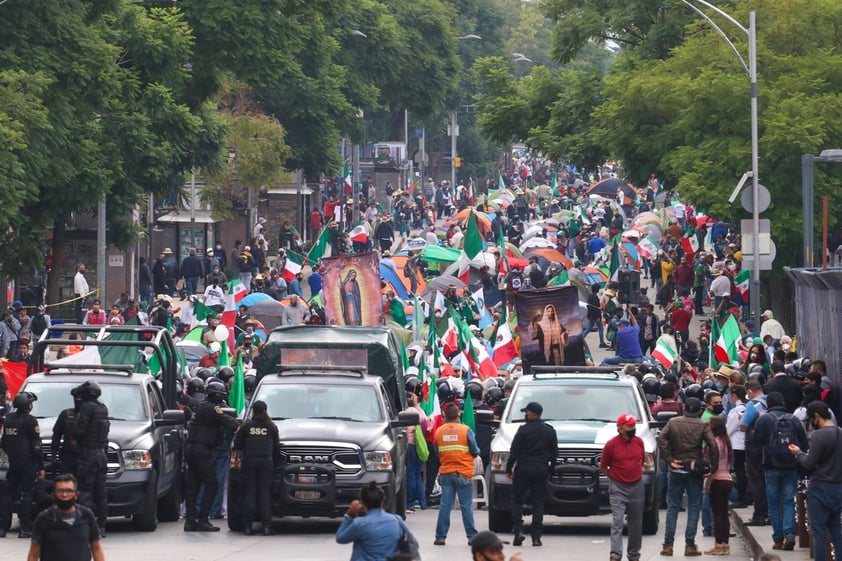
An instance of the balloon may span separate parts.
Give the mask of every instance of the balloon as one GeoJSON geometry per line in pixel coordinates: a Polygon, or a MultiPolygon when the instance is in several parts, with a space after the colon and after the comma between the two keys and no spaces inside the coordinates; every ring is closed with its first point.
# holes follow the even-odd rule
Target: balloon
{"type": "Polygon", "coordinates": [[[214,336],[216,340],[220,342],[228,340],[229,334],[228,327],[224,325],[220,324],[215,328],[214,332],[214,336]]]}

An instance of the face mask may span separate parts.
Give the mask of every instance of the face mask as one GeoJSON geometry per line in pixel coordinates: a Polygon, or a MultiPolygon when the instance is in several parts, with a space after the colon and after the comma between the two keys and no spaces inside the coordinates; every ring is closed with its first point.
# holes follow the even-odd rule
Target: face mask
{"type": "Polygon", "coordinates": [[[63,510],[67,510],[73,507],[76,501],[76,498],[65,499],[61,499],[57,497],[54,497],[53,500],[55,504],[58,508],[63,510]]]}
{"type": "Polygon", "coordinates": [[[634,438],[636,434],[636,429],[633,429],[626,432],[627,438],[630,440],[634,438]]]}
{"type": "Polygon", "coordinates": [[[722,390],[724,386],[722,382],[717,381],[715,384],[716,388],[720,390],[722,390]]]}
{"type": "Polygon", "coordinates": [[[724,409],[724,407],[722,404],[718,404],[713,406],[712,411],[715,415],[719,415],[723,413],[724,409]]]}

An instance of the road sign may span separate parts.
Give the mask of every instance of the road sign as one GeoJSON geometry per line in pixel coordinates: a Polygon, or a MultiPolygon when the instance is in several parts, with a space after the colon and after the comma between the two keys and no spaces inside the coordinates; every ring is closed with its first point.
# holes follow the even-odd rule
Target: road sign
{"type": "MultiPolygon", "coordinates": [[[[759,219],[759,270],[770,270],[776,254],[776,247],[770,235],[770,219],[759,219]]],[[[753,220],[749,219],[743,219],[740,224],[741,228],[741,236],[742,268],[748,270],[752,269],[754,245],[753,224],[753,220]]]]}
{"type": "MultiPolygon", "coordinates": [[[[759,270],[771,270],[772,268],[773,262],[776,256],[776,247],[774,241],[769,240],[769,253],[759,255],[759,270]]],[[[746,252],[743,248],[742,253],[742,270],[753,270],[753,255],[746,252]]]]}
{"type": "MultiPolygon", "coordinates": [[[[759,207],[758,212],[763,212],[767,210],[771,201],[770,193],[766,187],[761,184],[758,185],[759,207]]],[[[751,188],[748,188],[742,191],[741,200],[743,208],[748,212],[753,212],[753,193],[751,188]]]]}

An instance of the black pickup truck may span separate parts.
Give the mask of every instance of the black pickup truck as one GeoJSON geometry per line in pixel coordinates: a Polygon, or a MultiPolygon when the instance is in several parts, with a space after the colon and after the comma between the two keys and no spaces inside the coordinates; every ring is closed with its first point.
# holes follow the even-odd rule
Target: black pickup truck
{"type": "MultiPolygon", "coordinates": [[[[272,516],[341,516],[363,486],[374,480],[386,494],[386,509],[403,516],[406,504],[406,430],[419,423],[417,412],[403,412],[405,397],[398,343],[386,328],[371,327],[296,326],[274,329],[270,335],[258,368],[259,382],[252,399],[266,401],[270,415],[278,426],[281,445],[281,458],[275,469],[271,492],[272,516]]],[[[242,531],[242,475],[235,461],[229,473],[228,502],[228,525],[231,530],[242,531]]]]}
{"type": "MultiPolygon", "coordinates": [[[[45,331],[35,346],[27,377],[21,389],[38,395],[31,412],[39,421],[48,479],[56,474],[57,456],[51,445],[53,425],[61,411],[73,406],[70,389],[88,380],[96,381],[102,389],[100,400],[108,407],[110,424],[107,453],[108,516],[130,516],[135,530],[154,531],[158,521],[177,521],[179,517],[185,432],[185,418],[176,401],[178,370],[175,347],[168,331],[160,327],[110,326],[92,330],[90,326],[63,325],[45,331]],[[83,349],[76,354],[52,361],[46,360],[68,345],[79,345],[83,349]],[[151,375],[141,352],[149,349],[157,359],[148,362],[164,365],[151,375]],[[94,338],[68,339],[70,333],[91,334],[94,338]]],[[[0,480],[4,486],[8,460],[0,450],[0,480]]]]}

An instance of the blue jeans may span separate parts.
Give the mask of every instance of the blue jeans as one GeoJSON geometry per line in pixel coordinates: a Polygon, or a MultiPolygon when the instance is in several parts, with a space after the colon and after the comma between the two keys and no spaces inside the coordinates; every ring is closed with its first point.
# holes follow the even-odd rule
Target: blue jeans
{"type": "Polygon", "coordinates": [[[826,557],[826,536],[828,532],[835,551],[842,552],[842,484],[819,481],[811,481],[807,493],[807,506],[811,530],[813,534],[813,540],[814,560],[819,561],[824,561],[826,557]]]}
{"type": "Polygon", "coordinates": [[[703,531],[703,535],[712,536],[714,528],[713,519],[713,515],[711,507],[710,498],[708,493],[703,493],[701,510],[701,514],[703,531]]]}
{"type": "MultiPolygon", "coordinates": [[[[230,458],[230,453],[225,450],[219,450],[213,449],[210,454],[210,458],[216,477],[218,485],[218,490],[211,504],[210,516],[214,518],[221,518],[223,515],[222,510],[223,502],[225,495],[225,481],[228,473],[230,458]]],[[[205,491],[203,484],[197,494],[197,504],[200,504],[205,491]]]]}
{"type": "Polygon", "coordinates": [[[587,336],[591,331],[594,326],[596,326],[598,330],[599,339],[600,345],[605,345],[604,336],[604,327],[601,320],[599,319],[592,320],[588,319],[584,327],[584,336],[587,336]]]}
{"type": "Polygon", "coordinates": [[[685,533],[685,545],[695,545],[695,540],[701,507],[703,488],[703,477],[693,473],[686,473],[670,470],[668,477],[668,491],[667,495],[668,503],[664,544],[673,546],[678,516],[681,506],[682,498],[686,489],[687,495],[687,523],[685,533]]]}
{"type": "Polygon", "coordinates": [[[439,540],[446,540],[450,525],[450,516],[455,496],[458,496],[463,523],[468,540],[473,539],[477,532],[475,527],[472,506],[472,500],[473,492],[471,480],[456,474],[439,474],[439,482],[442,491],[439,510],[435,533],[435,538],[439,540]]]}
{"type": "Polygon", "coordinates": [[[196,294],[198,283],[198,277],[185,277],[185,287],[188,297],[196,294]]]}
{"type": "Polygon", "coordinates": [[[153,290],[151,285],[141,285],[139,294],[141,302],[145,302],[147,306],[151,307],[153,300],[153,290]]]}
{"type": "Polygon", "coordinates": [[[426,506],[426,499],[424,486],[422,476],[423,463],[418,456],[415,444],[408,446],[407,463],[406,471],[407,475],[407,507],[411,506],[417,502],[422,508],[426,506]]]}
{"type": "Polygon", "coordinates": [[[623,363],[640,363],[644,360],[642,356],[634,357],[622,357],[618,355],[614,356],[606,357],[600,364],[600,366],[607,365],[615,365],[623,363]]]}
{"type": "Polygon", "coordinates": [[[668,496],[667,494],[669,466],[665,460],[659,459],[658,472],[658,495],[659,505],[666,505],[668,496]]]}
{"type": "Polygon", "coordinates": [[[797,484],[797,470],[765,467],[766,495],[768,506],[768,513],[773,530],[773,540],[778,541],[795,536],[795,510],[794,501],[797,484]]]}

